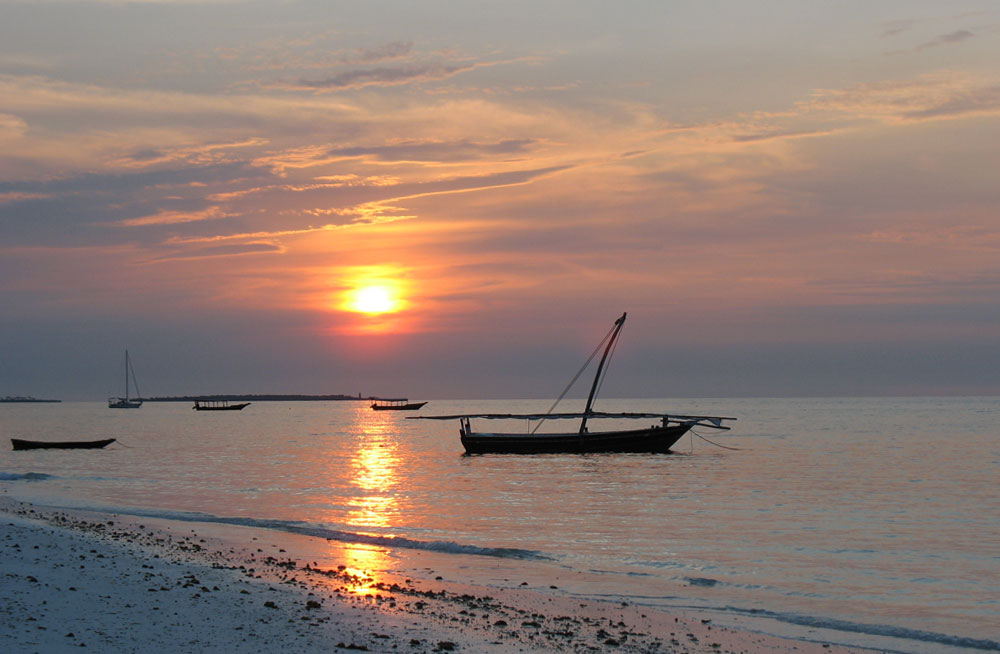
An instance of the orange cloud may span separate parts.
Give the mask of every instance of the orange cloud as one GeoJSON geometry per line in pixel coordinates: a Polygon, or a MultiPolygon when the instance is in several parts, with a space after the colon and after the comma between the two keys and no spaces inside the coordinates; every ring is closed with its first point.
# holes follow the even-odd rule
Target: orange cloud
{"type": "Polygon", "coordinates": [[[219,206],[212,206],[200,211],[189,212],[164,210],[152,215],[144,216],[117,221],[111,224],[123,227],[136,227],[156,225],[166,225],[182,223],[198,222],[208,220],[219,220],[227,217],[232,214],[226,214],[219,206]]]}
{"type": "Polygon", "coordinates": [[[951,72],[939,72],[908,80],[860,84],[841,89],[822,89],[814,92],[811,100],[802,106],[809,111],[835,112],[847,117],[867,118],[897,123],[960,118],[971,115],[1000,115],[1000,85],[969,75],[951,72]]]}

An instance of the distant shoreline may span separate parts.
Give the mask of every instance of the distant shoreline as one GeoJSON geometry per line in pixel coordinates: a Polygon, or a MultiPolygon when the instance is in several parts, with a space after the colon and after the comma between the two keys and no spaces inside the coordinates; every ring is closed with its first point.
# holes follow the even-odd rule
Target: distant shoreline
{"type": "Polygon", "coordinates": [[[58,399],[41,399],[28,396],[9,396],[0,398],[0,403],[58,403],[62,401],[58,399]]]}

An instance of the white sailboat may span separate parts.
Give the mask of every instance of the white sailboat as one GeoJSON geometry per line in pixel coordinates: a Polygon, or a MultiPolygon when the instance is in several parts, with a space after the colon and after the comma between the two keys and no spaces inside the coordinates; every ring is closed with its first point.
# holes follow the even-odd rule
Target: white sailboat
{"type": "Polygon", "coordinates": [[[143,403],[130,361],[128,350],[125,350],[125,397],[113,397],[108,399],[108,408],[124,409],[140,408],[143,403]],[[136,392],[134,397],[130,397],[129,393],[130,383],[130,377],[136,392]]]}

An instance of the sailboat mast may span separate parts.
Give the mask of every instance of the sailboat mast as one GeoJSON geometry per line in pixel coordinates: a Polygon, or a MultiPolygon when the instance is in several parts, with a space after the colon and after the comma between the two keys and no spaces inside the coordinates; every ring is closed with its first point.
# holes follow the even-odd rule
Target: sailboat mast
{"type": "Polygon", "coordinates": [[[129,365],[129,356],[128,351],[126,348],[125,355],[125,399],[128,403],[129,395],[129,385],[128,381],[129,365]]]}
{"type": "Polygon", "coordinates": [[[600,362],[590,391],[579,431],[582,435],[586,430],[587,417],[591,412],[593,403],[603,368],[605,364],[610,351],[618,336],[621,330],[628,312],[623,312],[622,316],[615,321],[615,327],[611,337],[606,346],[600,362]]]}

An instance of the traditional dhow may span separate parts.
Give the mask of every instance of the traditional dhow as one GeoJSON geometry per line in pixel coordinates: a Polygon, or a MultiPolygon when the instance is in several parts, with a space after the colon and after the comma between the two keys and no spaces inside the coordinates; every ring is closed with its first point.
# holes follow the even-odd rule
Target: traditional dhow
{"type": "Polygon", "coordinates": [[[192,408],[197,411],[238,411],[243,409],[251,404],[250,402],[237,403],[231,404],[225,400],[196,400],[192,408]]]}
{"type": "Polygon", "coordinates": [[[395,411],[418,410],[428,403],[426,402],[409,403],[408,398],[384,399],[376,399],[369,408],[376,411],[395,411]]]}
{"type": "Polygon", "coordinates": [[[11,438],[12,450],[54,449],[98,449],[103,448],[116,440],[112,438],[94,441],[65,441],[59,442],[37,441],[11,438]]]}
{"type": "Polygon", "coordinates": [[[459,420],[461,442],[467,454],[613,453],[617,452],[668,453],[676,442],[696,426],[722,430],[728,430],[723,421],[736,419],[731,417],[683,415],[641,412],[598,412],[593,410],[593,405],[609,355],[625,321],[627,314],[623,313],[589,358],[571,384],[579,377],[603,346],[604,351],[597,370],[584,411],[579,413],[552,413],[555,407],[568,391],[568,386],[546,414],[492,414],[488,413],[435,416],[422,416],[416,419],[459,420]],[[536,427],[527,433],[483,432],[473,430],[471,419],[502,420],[523,420],[537,422],[536,427]],[[588,428],[588,421],[597,419],[653,419],[660,422],[645,428],[593,431],[588,428]],[[574,432],[536,433],[543,420],[574,419],[580,420],[580,427],[574,432]]]}

